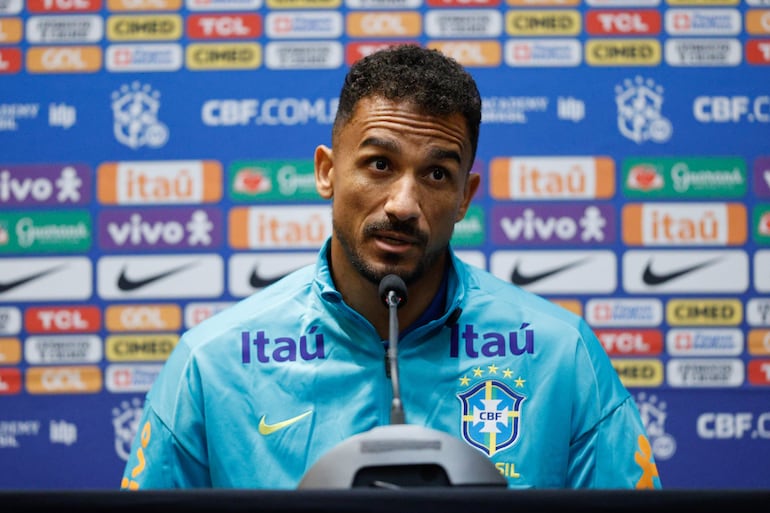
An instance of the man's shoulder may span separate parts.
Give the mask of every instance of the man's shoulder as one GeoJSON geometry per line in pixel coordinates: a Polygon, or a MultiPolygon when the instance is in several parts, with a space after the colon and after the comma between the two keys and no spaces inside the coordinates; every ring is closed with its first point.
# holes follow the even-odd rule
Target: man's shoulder
{"type": "Polygon", "coordinates": [[[471,302],[487,296],[487,300],[492,301],[502,309],[507,306],[526,311],[531,315],[552,317],[575,327],[581,322],[582,318],[577,314],[556,303],[545,297],[514,284],[499,277],[487,270],[461,261],[460,265],[466,275],[467,293],[471,302]]]}

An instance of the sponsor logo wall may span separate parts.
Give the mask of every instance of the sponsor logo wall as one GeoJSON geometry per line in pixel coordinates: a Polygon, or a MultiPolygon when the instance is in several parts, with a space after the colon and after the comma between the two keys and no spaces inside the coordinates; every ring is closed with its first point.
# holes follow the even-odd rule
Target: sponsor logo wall
{"type": "Polygon", "coordinates": [[[316,144],[328,143],[341,80],[350,63],[384,45],[408,41],[439,49],[464,63],[477,78],[484,100],[483,127],[475,170],[484,183],[465,220],[458,224],[453,242],[464,259],[587,317],[636,401],[648,430],[665,488],[770,488],[766,464],[770,453],[770,5],[763,0],[0,0],[0,462],[0,488],[118,488],[144,395],[184,330],[311,261],[331,229],[329,206],[315,192],[311,157],[316,144]]]}

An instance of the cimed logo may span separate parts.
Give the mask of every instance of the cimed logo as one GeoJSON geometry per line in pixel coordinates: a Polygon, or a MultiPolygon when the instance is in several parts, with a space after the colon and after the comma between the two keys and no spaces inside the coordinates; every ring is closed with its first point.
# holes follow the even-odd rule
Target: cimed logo
{"type": "Polygon", "coordinates": [[[489,456],[509,447],[516,441],[519,435],[519,425],[521,405],[525,397],[510,389],[507,385],[500,381],[492,379],[479,382],[458,396],[462,403],[462,412],[461,423],[463,438],[471,445],[489,456]]]}
{"type": "Polygon", "coordinates": [[[122,85],[119,90],[112,93],[112,106],[114,122],[114,134],[118,142],[134,149],[146,146],[152,148],[158,148],[165,145],[169,135],[167,126],[158,120],[158,112],[160,108],[159,93],[153,90],[149,85],[134,82],[129,85],[122,85]]]}
{"type": "Polygon", "coordinates": [[[639,144],[648,141],[662,143],[669,140],[673,131],[671,121],[662,115],[663,93],[663,87],[657,84],[652,80],[638,76],[633,79],[625,79],[622,84],[615,87],[619,131],[625,137],[639,144]]]}

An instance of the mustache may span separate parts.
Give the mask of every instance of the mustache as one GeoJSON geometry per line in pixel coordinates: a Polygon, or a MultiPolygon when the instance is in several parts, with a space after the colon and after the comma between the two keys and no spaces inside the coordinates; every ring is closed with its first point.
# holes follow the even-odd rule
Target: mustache
{"type": "Polygon", "coordinates": [[[365,236],[374,236],[383,231],[394,232],[419,241],[424,244],[427,240],[427,235],[423,232],[412,222],[404,222],[396,220],[385,220],[372,223],[367,226],[364,231],[365,236]]]}

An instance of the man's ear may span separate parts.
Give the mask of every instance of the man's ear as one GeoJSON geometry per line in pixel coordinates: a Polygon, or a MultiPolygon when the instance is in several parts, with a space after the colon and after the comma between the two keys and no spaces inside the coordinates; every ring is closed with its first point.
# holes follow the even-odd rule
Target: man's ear
{"type": "Polygon", "coordinates": [[[469,172],[465,185],[464,196],[456,219],[455,222],[461,221],[465,216],[469,207],[470,203],[474,196],[479,186],[481,178],[479,174],[469,172]]]}
{"type": "Polygon", "coordinates": [[[329,199],[333,197],[333,152],[331,148],[323,145],[318,145],[315,151],[314,158],[314,167],[316,187],[317,191],[322,198],[329,199]]]}

